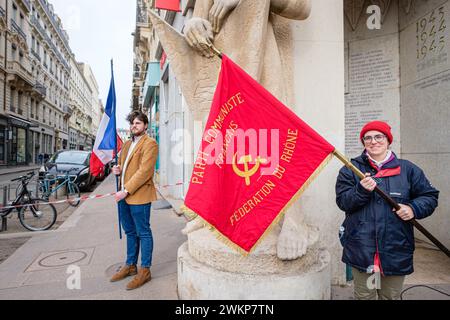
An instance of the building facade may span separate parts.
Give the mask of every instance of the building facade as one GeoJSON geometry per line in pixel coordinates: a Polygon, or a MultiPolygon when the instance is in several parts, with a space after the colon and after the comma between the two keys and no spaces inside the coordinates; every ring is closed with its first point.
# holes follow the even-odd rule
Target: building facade
{"type": "Polygon", "coordinates": [[[84,150],[87,145],[86,137],[90,135],[92,128],[92,121],[90,121],[89,117],[92,113],[91,106],[93,98],[93,94],[85,78],[76,61],[73,55],[70,60],[71,64],[70,93],[70,107],[72,110],[72,115],[69,122],[69,130],[70,150],[84,150]]]}
{"type": "MultiPolygon", "coordinates": [[[[38,135],[40,135],[41,147],[39,153],[51,154],[58,150],[69,148],[68,122],[72,112],[69,106],[70,57],[72,54],[67,33],[63,29],[61,20],[54,12],[53,6],[45,0],[36,0],[31,3],[32,7],[30,16],[31,34],[31,45],[30,56],[32,63],[32,73],[37,93],[31,104],[32,113],[37,115],[40,133],[36,133],[35,141],[39,140],[38,135]]],[[[35,144],[36,153],[37,148],[35,144]]]]}
{"type": "Polygon", "coordinates": [[[3,0],[0,4],[0,25],[1,30],[0,47],[0,66],[2,73],[0,84],[1,97],[0,138],[0,164],[24,164],[33,160],[33,144],[35,140],[32,128],[36,128],[36,124],[31,119],[31,99],[34,89],[34,85],[31,62],[28,53],[30,49],[30,44],[27,36],[30,32],[30,20],[31,6],[29,1],[14,1],[3,0]]]}
{"type": "Polygon", "coordinates": [[[85,128],[84,133],[86,141],[86,145],[88,145],[90,150],[93,147],[97,130],[104,112],[104,107],[102,103],[101,99],[99,99],[99,87],[97,81],[91,68],[87,63],[83,63],[79,62],[78,66],[86,82],[87,87],[89,88],[92,93],[91,97],[90,106],[86,112],[87,120],[85,124],[85,128]]]}
{"type": "Polygon", "coordinates": [[[70,149],[74,142],[74,126],[69,127],[70,117],[83,119],[81,127],[77,129],[76,140],[77,146],[91,147],[98,122],[92,120],[99,118],[100,106],[95,79],[91,72],[88,79],[83,79],[84,83],[77,82],[79,89],[70,91],[72,72],[75,77],[80,77],[77,70],[78,62],[73,61],[73,54],[70,48],[68,35],[63,28],[61,20],[55,13],[52,5],[47,0],[0,0],[0,165],[23,165],[37,163],[46,155],[50,155],[59,150],[70,149]],[[72,112],[76,109],[77,113],[72,112]]]}
{"type": "MultiPolygon", "coordinates": [[[[162,191],[165,196],[183,199],[188,187],[194,160],[194,138],[185,132],[193,132],[195,124],[192,119],[175,77],[171,70],[164,51],[155,31],[150,25],[147,11],[155,6],[155,0],[138,0],[136,22],[136,30],[134,34],[134,71],[132,95],[132,108],[141,110],[149,116],[149,134],[156,139],[159,145],[159,154],[156,166],[158,183],[168,186],[162,191]],[[177,155],[173,154],[172,150],[178,150],[177,155]]],[[[186,19],[191,18],[195,1],[181,1],[181,12],[157,10],[161,17],[169,24],[181,33],[186,19]]]]}

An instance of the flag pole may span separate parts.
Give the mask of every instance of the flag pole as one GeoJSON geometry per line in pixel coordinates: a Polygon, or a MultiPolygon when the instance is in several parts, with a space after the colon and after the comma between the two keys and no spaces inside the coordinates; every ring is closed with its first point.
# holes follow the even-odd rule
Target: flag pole
{"type": "Polygon", "coordinates": [[[208,41],[207,45],[212,52],[221,59],[222,59],[222,52],[219,51],[213,44],[208,41]]]}
{"type": "MultiPolygon", "coordinates": [[[[115,133],[114,142],[114,160],[116,165],[118,165],[117,146],[117,138],[116,117],[116,113],[115,84],[114,85],[114,135],[115,133]]],[[[121,217],[120,212],[120,208],[119,203],[117,203],[118,217],[119,237],[121,240],[122,238],[121,217]]],[[[116,185],[116,192],[119,192],[119,176],[115,175],[116,185]]],[[[111,59],[111,67],[112,81],[114,82],[113,61],[113,59],[111,59]]]]}
{"type": "MultiPolygon", "coordinates": [[[[438,240],[425,228],[420,224],[414,218],[406,222],[411,223],[431,241],[441,250],[450,258],[450,250],[438,240]]],[[[354,172],[360,179],[364,179],[366,176],[349,160],[342,153],[335,149],[333,153],[340,161],[344,163],[344,165],[354,172]]],[[[397,211],[401,208],[399,204],[387,194],[377,186],[376,186],[374,190],[376,192],[390,205],[397,211]]]]}

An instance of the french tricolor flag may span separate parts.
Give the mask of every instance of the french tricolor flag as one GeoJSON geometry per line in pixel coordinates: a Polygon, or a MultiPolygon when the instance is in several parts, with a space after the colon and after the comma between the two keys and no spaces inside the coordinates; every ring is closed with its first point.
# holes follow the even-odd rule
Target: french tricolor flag
{"type": "Polygon", "coordinates": [[[94,146],[90,161],[90,170],[92,175],[97,176],[104,170],[104,166],[114,159],[116,155],[120,150],[122,146],[122,142],[116,131],[116,98],[114,80],[114,76],[111,61],[111,68],[112,76],[105,111],[98,129],[94,146]]]}

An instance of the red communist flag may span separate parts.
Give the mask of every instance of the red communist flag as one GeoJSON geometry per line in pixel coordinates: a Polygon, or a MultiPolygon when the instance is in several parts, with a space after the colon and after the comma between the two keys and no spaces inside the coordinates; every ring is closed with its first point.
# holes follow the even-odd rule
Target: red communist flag
{"type": "Polygon", "coordinates": [[[177,11],[177,12],[181,11],[180,8],[180,0],[156,0],[155,4],[155,8],[158,9],[162,9],[170,11],[177,11]]]}
{"type": "Polygon", "coordinates": [[[195,212],[216,229],[235,248],[250,252],[268,229],[310,182],[312,178],[327,162],[335,148],[325,140],[244,71],[223,54],[221,70],[211,109],[185,200],[186,209],[195,212]]]}

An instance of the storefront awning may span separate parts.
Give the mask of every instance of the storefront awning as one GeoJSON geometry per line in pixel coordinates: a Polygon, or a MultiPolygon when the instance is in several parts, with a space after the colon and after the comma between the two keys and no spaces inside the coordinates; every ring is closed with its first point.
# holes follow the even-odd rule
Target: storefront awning
{"type": "Polygon", "coordinates": [[[24,128],[28,128],[32,126],[34,126],[31,122],[11,115],[9,115],[8,121],[10,125],[24,128]]]}
{"type": "Polygon", "coordinates": [[[147,66],[147,74],[145,82],[144,97],[144,106],[149,105],[151,97],[153,96],[155,88],[159,86],[160,79],[161,77],[160,70],[160,66],[159,62],[150,62],[147,66]]]}

